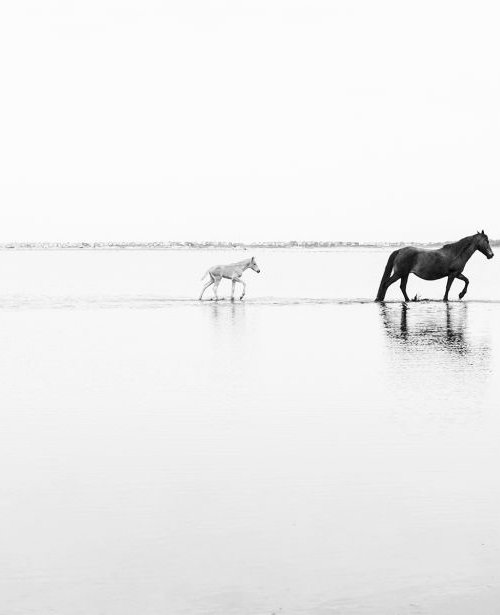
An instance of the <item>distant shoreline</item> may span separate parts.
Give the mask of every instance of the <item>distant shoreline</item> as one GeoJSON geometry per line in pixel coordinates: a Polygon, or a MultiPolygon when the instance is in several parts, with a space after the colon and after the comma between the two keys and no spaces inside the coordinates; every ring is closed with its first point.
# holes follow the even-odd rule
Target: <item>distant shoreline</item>
{"type": "MultiPolygon", "coordinates": [[[[0,244],[0,250],[145,250],[237,250],[260,249],[324,249],[347,248],[398,248],[404,245],[411,245],[430,248],[437,248],[449,242],[434,242],[430,243],[416,242],[351,242],[327,241],[254,242],[250,243],[238,242],[190,242],[185,242],[42,242],[16,242],[0,244]]],[[[492,246],[500,246],[500,240],[490,241],[492,246]]]]}

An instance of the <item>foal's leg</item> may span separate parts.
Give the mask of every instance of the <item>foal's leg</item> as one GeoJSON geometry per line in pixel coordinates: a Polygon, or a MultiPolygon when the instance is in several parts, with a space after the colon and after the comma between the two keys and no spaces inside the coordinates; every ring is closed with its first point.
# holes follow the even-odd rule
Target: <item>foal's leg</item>
{"type": "Polygon", "coordinates": [[[465,295],[467,293],[469,282],[468,278],[462,274],[455,276],[462,281],[466,283],[463,289],[460,293],[459,295],[459,299],[462,299],[465,295]]]}
{"type": "Polygon", "coordinates": [[[456,275],[452,274],[448,276],[448,277],[445,294],[443,300],[444,301],[448,301],[448,297],[449,291],[453,282],[455,278],[455,276],[456,275]]]}
{"type": "Polygon", "coordinates": [[[238,279],[238,280],[243,286],[243,292],[241,296],[240,295],[240,299],[241,301],[244,297],[246,292],[246,284],[242,279],[238,279]]]}
{"type": "Polygon", "coordinates": [[[214,283],[214,280],[212,279],[210,279],[204,286],[199,297],[199,300],[202,300],[202,297],[205,291],[208,287],[214,283]]]}
{"type": "Polygon", "coordinates": [[[402,292],[405,300],[406,302],[410,301],[406,291],[407,282],[408,280],[409,274],[402,276],[400,286],[402,292]]]}
{"type": "Polygon", "coordinates": [[[232,301],[234,301],[234,297],[235,287],[237,280],[238,279],[233,279],[232,282],[231,300],[232,301]]]}
{"type": "Polygon", "coordinates": [[[218,300],[217,290],[221,280],[221,278],[218,278],[214,280],[214,289],[213,287],[214,299],[215,301],[219,301],[218,300]]]}

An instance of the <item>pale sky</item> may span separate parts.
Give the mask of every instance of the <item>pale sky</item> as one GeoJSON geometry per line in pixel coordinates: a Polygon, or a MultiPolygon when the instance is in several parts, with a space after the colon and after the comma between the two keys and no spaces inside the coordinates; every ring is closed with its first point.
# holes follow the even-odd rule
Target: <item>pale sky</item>
{"type": "Polygon", "coordinates": [[[484,227],[491,237],[500,237],[500,6],[497,2],[349,0],[2,0],[0,14],[0,241],[33,240],[233,240],[294,239],[369,240],[442,240],[462,237],[484,227]]]}

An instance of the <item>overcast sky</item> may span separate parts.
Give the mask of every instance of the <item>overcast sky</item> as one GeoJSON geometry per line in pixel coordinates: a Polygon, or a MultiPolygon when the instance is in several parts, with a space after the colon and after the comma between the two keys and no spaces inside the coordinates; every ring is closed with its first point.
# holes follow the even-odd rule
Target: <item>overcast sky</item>
{"type": "Polygon", "coordinates": [[[500,47],[498,2],[473,1],[299,0],[4,0],[0,6],[0,241],[16,240],[325,239],[340,240],[429,239],[457,238],[484,227],[491,236],[500,237],[500,47]]]}

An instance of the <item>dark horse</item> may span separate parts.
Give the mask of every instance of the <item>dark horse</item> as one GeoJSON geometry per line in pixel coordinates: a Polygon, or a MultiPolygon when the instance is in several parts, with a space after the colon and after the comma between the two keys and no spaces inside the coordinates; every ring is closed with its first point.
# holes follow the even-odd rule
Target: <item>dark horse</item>
{"type": "Polygon", "coordinates": [[[432,250],[413,247],[404,247],[393,252],[389,257],[375,301],[384,301],[387,290],[391,284],[401,279],[400,287],[406,301],[410,301],[406,289],[408,278],[411,272],[424,280],[435,280],[448,277],[445,294],[443,300],[447,302],[450,288],[455,278],[462,280],[466,284],[458,296],[461,300],[466,293],[470,281],[461,273],[474,251],[479,250],[490,260],[494,255],[484,230],[471,236],[466,237],[454,243],[444,245],[442,248],[432,250]]]}

